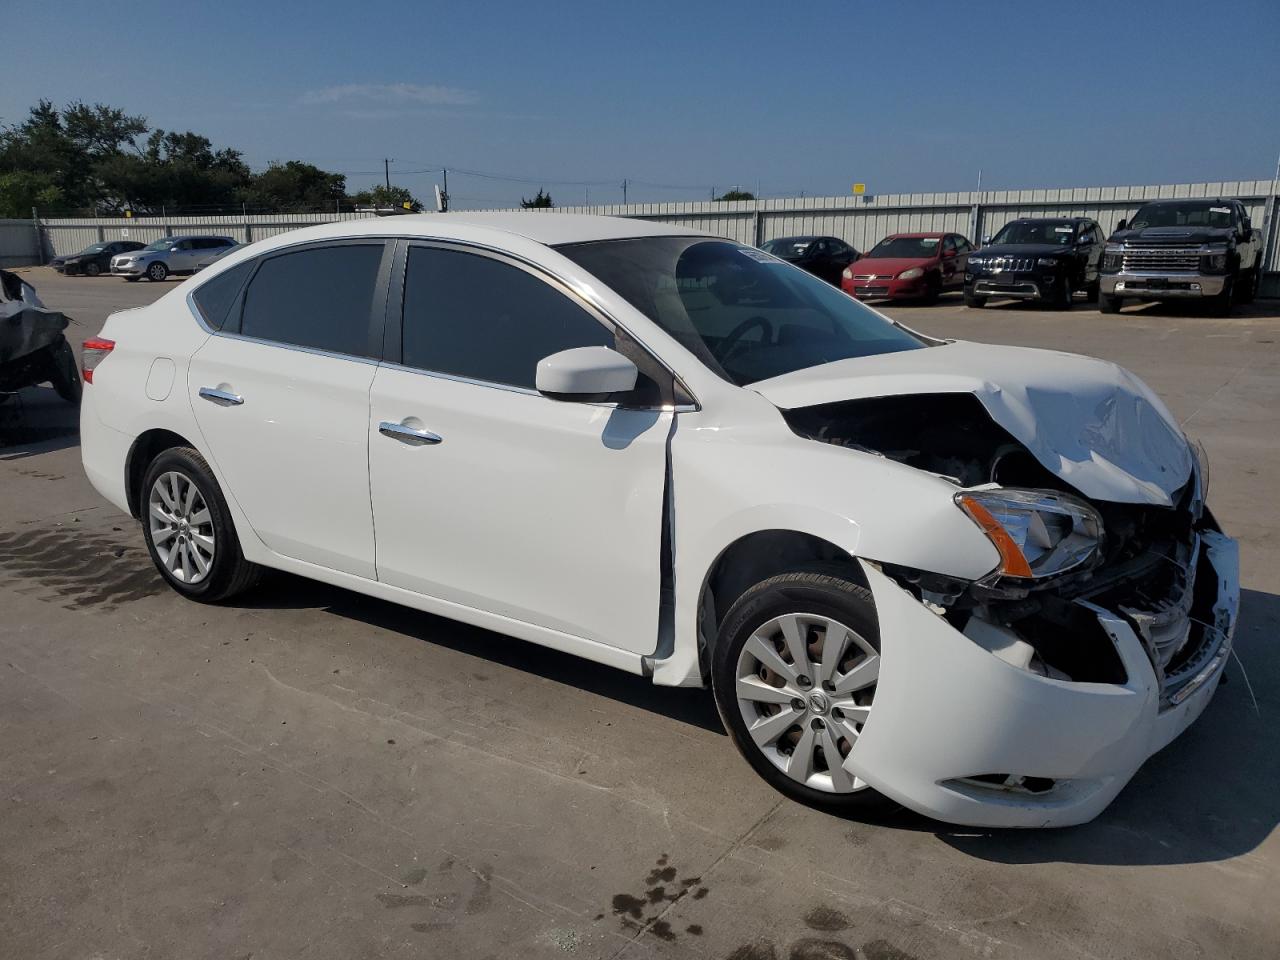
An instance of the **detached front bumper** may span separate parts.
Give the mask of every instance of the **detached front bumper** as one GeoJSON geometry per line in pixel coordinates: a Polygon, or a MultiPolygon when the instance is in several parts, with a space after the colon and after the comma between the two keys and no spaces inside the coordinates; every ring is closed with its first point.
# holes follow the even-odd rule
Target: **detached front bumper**
{"type": "Polygon", "coordinates": [[[1216,532],[1202,534],[1200,577],[1217,592],[1194,669],[1173,687],[1163,686],[1143,641],[1125,614],[1089,607],[1114,645],[1128,679],[1122,684],[1076,682],[1049,678],[1006,662],[966,637],[874,566],[862,564],[876,601],[882,647],[882,661],[873,708],[845,766],[884,794],[918,812],[947,822],[992,827],[1066,826],[1090,821],[1110,803],[1147,758],[1168,744],[1202,713],[1214,693],[1231,646],[1239,605],[1238,550],[1233,539],[1216,532]]]}
{"type": "Polygon", "coordinates": [[[1226,275],[1180,274],[1165,274],[1150,272],[1122,272],[1114,274],[1102,274],[1100,278],[1100,289],[1103,294],[1111,296],[1129,296],[1158,300],[1178,298],[1200,298],[1220,295],[1225,289],[1226,275]]]}

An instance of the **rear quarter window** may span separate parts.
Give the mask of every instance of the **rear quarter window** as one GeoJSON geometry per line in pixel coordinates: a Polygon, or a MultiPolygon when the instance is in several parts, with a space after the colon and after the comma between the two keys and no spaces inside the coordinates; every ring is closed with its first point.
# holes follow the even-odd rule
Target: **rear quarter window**
{"type": "Polygon", "coordinates": [[[200,285],[192,294],[192,299],[206,325],[215,330],[223,330],[233,305],[257,261],[248,261],[216,275],[200,285]]]}

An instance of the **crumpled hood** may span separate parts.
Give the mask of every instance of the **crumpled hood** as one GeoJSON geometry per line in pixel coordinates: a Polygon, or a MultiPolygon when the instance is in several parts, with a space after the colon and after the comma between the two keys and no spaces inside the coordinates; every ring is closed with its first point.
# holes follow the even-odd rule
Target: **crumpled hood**
{"type": "Polygon", "coordinates": [[[957,341],[939,346],[837,361],[754,383],[751,387],[783,410],[847,400],[919,394],[971,393],[980,401],[992,419],[1023,444],[1042,465],[1088,497],[1108,501],[1169,506],[1192,472],[1193,454],[1183,432],[1160,399],[1134,374],[1108,361],[1053,351],[957,341]]]}

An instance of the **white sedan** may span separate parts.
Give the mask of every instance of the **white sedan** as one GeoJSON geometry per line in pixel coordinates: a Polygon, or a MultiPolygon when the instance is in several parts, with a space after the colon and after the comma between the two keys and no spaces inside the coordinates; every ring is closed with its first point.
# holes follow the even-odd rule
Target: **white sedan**
{"type": "Polygon", "coordinates": [[[1158,398],[1135,376],[1107,362],[1059,353],[931,339],[907,329],[806,273],[752,247],[658,223],[557,214],[441,215],[337,223],[280,235],[234,251],[148,307],[114,315],[84,350],[83,465],[105,498],[138,518],[151,556],[168,584],[191,600],[222,601],[250,587],[267,566],[516,636],[670,685],[711,687],[727,730],[752,767],[779,791],[803,802],[851,812],[894,802],[943,820],[976,825],[1035,826],[1076,824],[1098,815],[1146,759],[1193,722],[1211,699],[1230,649],[1239,601],[1237,548],[1205,508],[1204,463],[1158,398]]]}

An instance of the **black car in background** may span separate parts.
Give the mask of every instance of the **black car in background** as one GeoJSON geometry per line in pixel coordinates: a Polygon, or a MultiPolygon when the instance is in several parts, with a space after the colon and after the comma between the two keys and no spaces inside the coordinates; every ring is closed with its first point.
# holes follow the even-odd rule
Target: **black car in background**
{"type": "Polygon", "coordinates": [[[768,240],[760,248],[773,255],[796,265],[836,286],[840,286],[842,271],[860,256],[857,250],[836,237],[824,236],[795,236],[768,240]]]}
{"type": "Polygon", "coordinates": [[[1096,222],[1088,218],[1025,218],[1012,221],[969,257],[965,275],[964,300],[967,307],[983,307],[989,297],[1005,297],[1046,302],[1058,309],[1069,309],[1075,291],[1084,291],[1090,301],[1097,299],[1099,285],[1099,265],[1105,245],[1104,234],[1096,222]]]}
{"type": "Polygon", "coordinates": [[[109,272],[111,257],[121,253],[140,249],[145,245],[137,241],[122,240],[95,243],[75,254],[53,258],[49,264],[58,272],[70,275],[79,275],[96,276],[109,272]]]}

